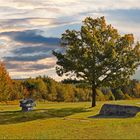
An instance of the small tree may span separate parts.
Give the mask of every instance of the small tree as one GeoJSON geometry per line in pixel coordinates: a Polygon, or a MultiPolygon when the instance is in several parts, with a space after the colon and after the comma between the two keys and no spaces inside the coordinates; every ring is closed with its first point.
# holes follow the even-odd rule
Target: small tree
{"type": "Polygon", "coordinates": [[[96,106],[96,88],[102,86],[106,86],[117,87],[121,85],[127,84],[129,80],[131,75],[133,75],[135,71],[139,64],[140,58],[140,44],[134,42],[134,38],[132,34],[128,34],[121,36],[116,29],[114,29],[111,25],[107,25],[104,17],[93,19],[88,17],[84,20],[80,31],[71,30],[66,30],[64,34],[62,34],[62,45],[65,49],[65,53],[55,52],[54,50],[53,54],[58,58],[57,64],[56,71],[59,76],[64,75],[62,74],[75,76],[78,78],[83,79],[91,85],[92,89],[92,107],[96,106]]]}
{"type": "Polygon", "coordinates": [[[11,99],[11,98],[14,93],[13,84],[11,79],[7,71],[6,70],[4,63],[0,62],[0,101],[5,101],[6,102],[11,99]]]}

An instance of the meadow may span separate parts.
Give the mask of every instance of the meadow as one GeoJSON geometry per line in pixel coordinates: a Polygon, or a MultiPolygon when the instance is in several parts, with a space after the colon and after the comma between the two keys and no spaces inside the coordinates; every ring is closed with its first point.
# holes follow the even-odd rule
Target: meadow
{"type": "Polygon", "coordinates": [[[42,102],[37,102],[37,105],[34,111],[26,112],[21,112],[18,104],[16,102],[15,104],[9,103],[7,105],[2,103],[0,105],[0,139],[140,139],[140,132],[139,134],[140,126],[140,112],[135,117],[129,118],[101,118],[92,118],[99,113],[101,106],[105,103],[125,104],[132,105],[140,106],[140,100],[126,100],[124,101],[115,101],[97,102],[97,106],[94,108],[90,108],[91,102],[69,103],[64,103],[42,102]]]}

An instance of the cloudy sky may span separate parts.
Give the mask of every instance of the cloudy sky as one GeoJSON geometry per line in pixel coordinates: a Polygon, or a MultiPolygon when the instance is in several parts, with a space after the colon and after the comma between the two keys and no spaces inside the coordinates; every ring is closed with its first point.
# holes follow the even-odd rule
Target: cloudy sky
{"type": "Polygon", "coordinates": [[[66,29],[74,29],[78,30],[81,26],[81,22],[85,17],[90,16],[94,18],[102,16],[105,16],[108,24],[111,24],[118,29],[121,34],[128,33],[134,33],[136,40],[140,40],[140,0],[38,0],[0,0],[0,59],[6,63],[6,66],[12,78],[20,78],[35,77],[39,75],[47,75],[56,79],[59,80],[61,79],[55,74],[55,65],[56,59],[52,55],[52,50],[56,50],[61,51],[59,44],[61,35],[66,29]]]}

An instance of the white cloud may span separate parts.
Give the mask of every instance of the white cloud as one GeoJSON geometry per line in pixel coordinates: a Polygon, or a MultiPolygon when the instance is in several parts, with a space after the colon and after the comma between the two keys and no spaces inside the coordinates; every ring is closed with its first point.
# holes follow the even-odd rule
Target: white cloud
{"type": "Polygon", "coordinates": [[[40,1],[34,0],[9,0],[3,1],[5,0],[0,0],[0,6],[7,8],[7,7],[11,8],[11,12],[13,12],[13,15],[7,11],[6,12],[3,7],[3,13],[2,11],[0,11],[4,14],[5,12],[5,14],[8,19],[8,13],[9,13],[9,18],[15,16],[17,11],[18,16],[27,17],[34,17],[38,16],[44,18],[49,18],[53,17],[58,18],[58,17],[74,15],[77,16],[75,15],[82,12],[99,11],[107,10],[126,9],[133,9],[140,8],[139,0],[83,0],[45,0],[47,1],[41,0],[40,1]],[[24,13],[20,15],[21,12],[23,12],[24,13]]]}

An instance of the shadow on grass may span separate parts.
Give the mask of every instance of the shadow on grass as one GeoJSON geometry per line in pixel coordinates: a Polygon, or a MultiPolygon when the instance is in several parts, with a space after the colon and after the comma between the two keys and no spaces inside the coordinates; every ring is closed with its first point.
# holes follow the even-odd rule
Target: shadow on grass
{"type": "Polygon", "coordinates": [[[17,111],[8,111],[0,112],[0,125],[8,124],[12,124],[24,122],[36,120],[41,119],[53,118],[58,117],[64,117],[75,114],[75,113],[88,112],[85,108],[65,108],[61,109],[38,109],[31,111],[27,112],[17,111]]]}
{"type": "Polygon", "coordinates": [[[137,115],[106,115],[96,114],[98,115],[87,117],[90,118],[102,118],[100,119],[104,118],[102,119],[107,118],[112,118],[110,119],[117,118],[132,118],[136,116],[137,115]]]}

